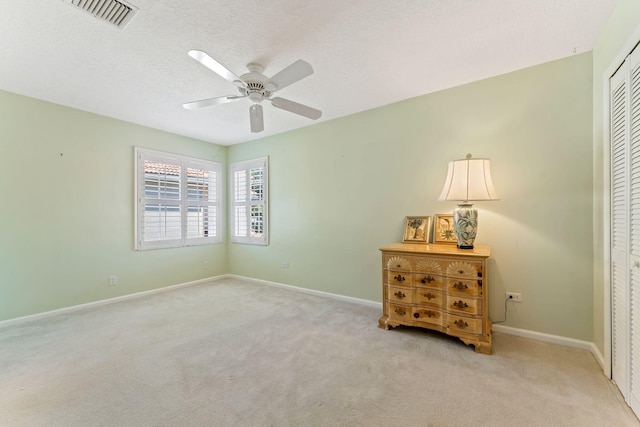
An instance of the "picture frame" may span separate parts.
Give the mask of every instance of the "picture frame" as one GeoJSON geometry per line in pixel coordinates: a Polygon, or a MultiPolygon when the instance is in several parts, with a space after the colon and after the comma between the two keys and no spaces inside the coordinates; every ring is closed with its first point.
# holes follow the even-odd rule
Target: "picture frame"
{"type": "Polygon", "coordinates": [[[439,243],[456,244],[457,240],[455,234],[454,227],[453,214],[436,214],[434,221],[434,234],[433,243],[439,243]]]}
{"type": "Polygon", "coordinates": [[[432,216],[406,216],[405,221],[403,243],[429,243],[432,230],[432,216]]]}

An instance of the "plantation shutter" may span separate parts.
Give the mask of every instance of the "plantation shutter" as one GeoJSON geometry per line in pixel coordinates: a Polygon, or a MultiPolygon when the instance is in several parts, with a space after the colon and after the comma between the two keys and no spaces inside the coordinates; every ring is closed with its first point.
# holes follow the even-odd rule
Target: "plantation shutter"
{"type": "Polygon", "coordinates": [[[218,196],[217,192],[219,176],[217,172],[210,169],[209,165],[194,161],[186,161],[187,174],[186,209],[187,210],[186,227],[186,232],[187,240],[191,241],[195,244],[195,240],[201,241],[218,236],[218,225],[217,221],[218,209],[218,196]]]}
{"type": "Polygon", "coordinates": [[[139,177],[142,181],[137,188],[143,188],[144,192],[139,198],[141,216],[139,246],[155,247],[174,246],[181,243],[183,234],[182,229],[182,184],[181,180],[182,168],[178,160],[170,157],[166,157],[156,153],[142,153],[139,160],[139,177]]]}
{"type": "Polygon", "coordinates": [[[268,217],[267,200],[268,161],[266,157],[249,161],[235,163],[231,165],[230,193],[232,194],[231,229],[231,242],[264,245],[268,244],[268,217]]]}
{"type": "Polygon", "coordinates": [[[234,170],[234,200],[234,219],[235,217],[233,232],[233,236],[236,241],[241,238],[245,238],[249,236],[248,225],[248,217],[247,213],[248,209],[248,170],[244,169],[239,170],[234,170]]]}
{"type": "Polygon", "coordinates": [[[150,249],[185,246],[215,243],[221,241],[219,225],[220,220],[221,164],[143,149],[136,149],[137,200],[136,211],[136,249],[150,249]]]}

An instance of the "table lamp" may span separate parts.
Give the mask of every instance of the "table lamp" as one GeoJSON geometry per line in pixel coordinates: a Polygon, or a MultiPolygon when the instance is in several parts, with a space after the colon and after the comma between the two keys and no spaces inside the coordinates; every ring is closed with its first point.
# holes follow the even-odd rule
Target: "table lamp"
{"type": "Polygon", "coordinates": [[[470,201],[499,200],[493,186],[490,171],[490,159],[472,158],[472,154],[467,154],[466,159],[456,160],[449,162],[446,181],[439,199],[441,201],[448,200],[459,201],[458,206],[453,212],[454,224],[454,230],[457,241],[457,247],[461,249],[473,249],[473,245],[477,232],[477,210],[470,201]]]}

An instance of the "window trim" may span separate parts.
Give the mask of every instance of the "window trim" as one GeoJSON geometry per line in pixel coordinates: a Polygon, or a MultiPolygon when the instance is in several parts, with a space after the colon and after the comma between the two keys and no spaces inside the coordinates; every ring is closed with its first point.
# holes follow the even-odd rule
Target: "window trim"
{"type": "MultiPolygon", "coordinates": [[[[258,245],[267,246],[269,243],[269,196],[268,188],[269,174],[268,157],[255,158],[255,159],[231,163],[229,166],[229,187],[228,191],[229,197],[229,234],[231,243],[258,245]],[[263,196],[261,203],[263,207],[263,229],[262,236],[258,237],[252,236],[235,236],[236,223],[235,208],[242,205],[247,207],[249,213],[252,202],[249,197],[245,202],[236,202],[235,197],[235,172],[245,170],[248,174],[251,169],[261,167],[264,169],[263,176],[263,186],[262,190],[263,196]]],[[[247,229],[251,229],[250,214],[247,217],[247,229]]],[[[249,179],[246,186],[250,186],[249,179]]],[[[247,195],[251,191],[247,188],[247,195]]]]}
{"type": "Polygon", "coordinates": [[[134,250],[143,250],[184,247],[213,244],[217,244],[223,242],[224,225],[223,221],[224,181],[223,163],[218,162],[153,150],[139,147],[135,147],[134,152],[134,250]],[[145,160],[151,160],[180,166],[181,170],[180,199],[173,204],[181,207],[181,239],[175,239],[143,241],[144,216],[145,194],[145,173],[143,169],[145,160]],[[216,173],[215,189],[216,193],[215,201],[209,203],[198,201],[189,200],[186,196],[188,189],[188,182],[186,174],[187,168],[205,169],[216,173]],[[215,234],[210,234],[206,237],[188,238],[187,231],[188,207],[195,205],[215,205],[215,234]]]}

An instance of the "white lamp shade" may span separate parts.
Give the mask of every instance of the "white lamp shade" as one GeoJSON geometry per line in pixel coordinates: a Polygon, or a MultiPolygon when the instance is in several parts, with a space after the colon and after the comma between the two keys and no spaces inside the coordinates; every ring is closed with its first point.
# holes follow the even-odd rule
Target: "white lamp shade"
{"type": "Polygon", "coordinates": [[[449,161],[447,177],[441,194],[438,200],[470,201],[493,200],[499,200],[492,183],[489,159],[470,158],[470,154],[467,159],[459,160],[449,161]]]}

